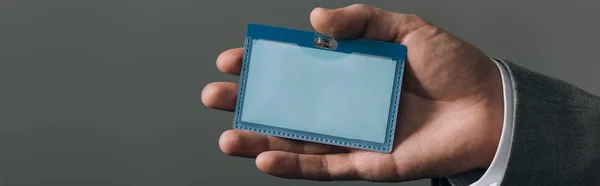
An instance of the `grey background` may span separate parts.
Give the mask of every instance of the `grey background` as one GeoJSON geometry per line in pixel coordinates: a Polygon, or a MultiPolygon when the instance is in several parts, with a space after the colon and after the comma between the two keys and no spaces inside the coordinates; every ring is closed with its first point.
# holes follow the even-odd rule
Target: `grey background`
{"type": "MultiPolygon", "coordinates": [[[[214,66],[217,55],[225,49],[242,46],[245,24],[252,22],[311,30],[308,17],[311,10],[318,6],[333,8],[349,5],[358,1],[336,1],[314,0],[291,1],[265,0],[261,1],[139,0],[1,0],[0,6],[0,185],[171,185],[384,185],[395,185],[358,182],[329,182],[289,181],[265,175],[257,171],[252,160],[224,156],[219,150],[217,141],[221,132],[231,127],[232,114],[208,109],[202,106],[199,95],[203,86],[212,81],[237,81],[236,77],[220,74],[214,66]]],[[[596,58],[600,29],[597,23],[599,1],[561,1],[529,0],[483,1],[479,0],[459,1],[390,0],[362,2],[396,11],[417,14],[477,45],[490,55],[510,59],[527,67],[561,78],[595,94],[600,94],[600,86],[597,82],[600,64],[596,58]]],[[[428,181],[417,181],[398,185],[425,185],[428,181]]]]}

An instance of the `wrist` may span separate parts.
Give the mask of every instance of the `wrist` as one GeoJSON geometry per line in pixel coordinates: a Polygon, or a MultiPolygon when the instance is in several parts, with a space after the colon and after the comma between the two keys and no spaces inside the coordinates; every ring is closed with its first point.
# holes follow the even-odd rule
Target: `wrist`
{"type": "Polygon", "coordinates": [[[504,124],[504,93],[501,74],[500,70],[496,64],[490,58],[490,64],[493,65],[493,70],[490,71],[488,79],[488,95],[490,95],[488,99],[488,103],[486,107],[486,112],[489,118],[487,123],[482,123],[482,125],[486,125],[487,131],[487,137],[484,144],[481,148],[481,159],[478,164],[478,168],[488,168],[491,164],[495,156],[497,149],[499,145],[502,133],[502,129],[504,124]]]}

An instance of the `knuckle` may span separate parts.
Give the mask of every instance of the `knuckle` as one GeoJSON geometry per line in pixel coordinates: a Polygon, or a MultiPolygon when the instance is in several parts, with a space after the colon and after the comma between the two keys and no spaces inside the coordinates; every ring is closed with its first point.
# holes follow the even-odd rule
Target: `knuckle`
{"type": "Polygon", "coordinates": [[[364,4],[356,3],[358,4],[354,4],[350,6],[350,7],[358,9],[368,9],[371,7],[369,6],[364,4]]]}
{"type": "Polygon", "coordinates": [[[420,27],[421,34],[425,37],[429,39],[433,38],[433,37],[438,35],[445,31],[442,31],[444,30],[440,28],[432,25],[427,24],[420,27]]]}
{"type": "Polygon", "coordinates": [[[410,21],[411,22],[412,22],[416,24],[425,25],[429,24],[428,23],[424,18],[418,15],[414,14],[409,14],[407,15],[410,21]]]}

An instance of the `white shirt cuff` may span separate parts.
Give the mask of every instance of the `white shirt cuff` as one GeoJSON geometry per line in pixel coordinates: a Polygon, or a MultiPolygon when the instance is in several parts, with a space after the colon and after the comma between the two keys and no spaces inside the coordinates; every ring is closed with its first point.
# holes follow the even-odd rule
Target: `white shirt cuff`
{"type": "Polygon", "coordinates": [[[496,186],[500,185],[504,177],[504,176],[508,162],[510,149],[512,142],[514,119],[514,95],[511,77],[507,67],[503,62],[495,59],[491,59],[496,63],[501,75],[503,84],[504,104],[504,119],[502,132],[499,144],[493,160],[490,166],[484,174],[478,181],[474,182],[471,186],[496,186]]]}

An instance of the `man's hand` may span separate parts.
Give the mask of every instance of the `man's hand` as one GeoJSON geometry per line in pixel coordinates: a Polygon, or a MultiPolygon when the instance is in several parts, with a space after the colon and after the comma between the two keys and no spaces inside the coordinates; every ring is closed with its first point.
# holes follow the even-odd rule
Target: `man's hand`
{"type": "MultiPolygon", "coordinates": [[[[408,47],[407,63],[398,117],[398,123],[393,152],[389,154],[358,150],[284,139],[246,131],[230,130],[223,133],[218,144],[223,152],[229,155],[255,158],[258,169],[269,174],[286,178],[320,180],[404,181],[430,177],[443,177],[477,168],[485,168],[489,166],[493,158],[500,139],[503,119],[503,99],[501,78],[498,69],[492,60],[477,48],[445,31],[414,15],[400,14],[362,5],[353,5],[348,7],[332,10],[317,8],[310,14],[310,20],[314,28],[320,33],[337,38],[364,38],[404,44],[408,47]]],[[[235,106],[237,91],[237,83],[215,82],[206,86],[202,94],[202,103],[211,108],[232,111],[235,106]]],[[[223,52],[217,59],[217,68],[224,73],[239,75],[243,49],[237,48],[223,52]]]]}

